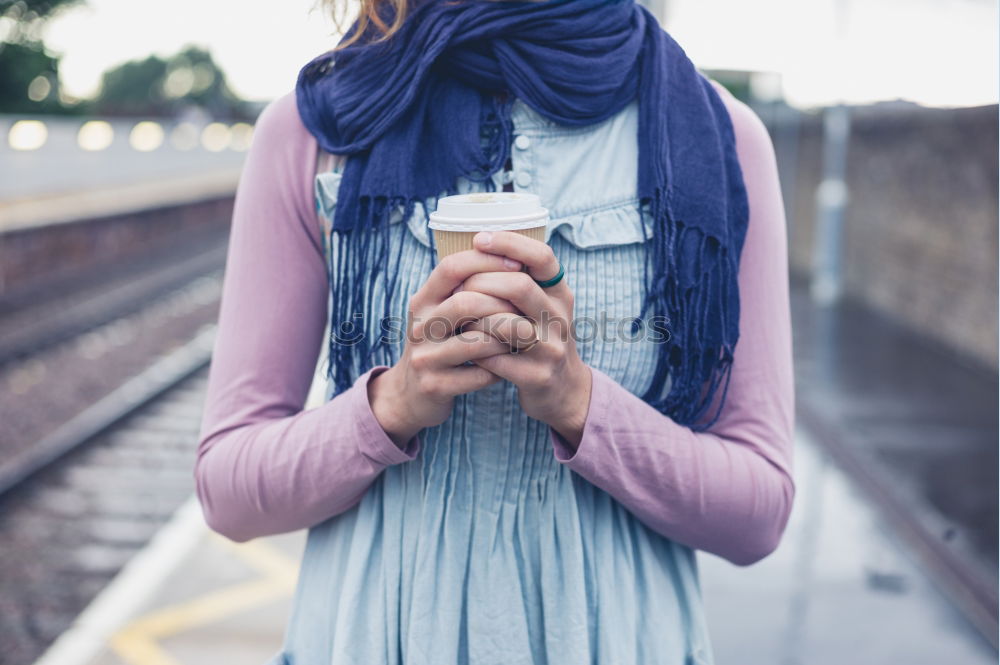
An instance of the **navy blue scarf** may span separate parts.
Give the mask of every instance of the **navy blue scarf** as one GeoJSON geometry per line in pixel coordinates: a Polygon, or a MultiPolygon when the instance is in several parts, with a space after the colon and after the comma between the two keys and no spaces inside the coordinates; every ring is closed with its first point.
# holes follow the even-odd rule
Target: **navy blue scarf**
{"type": "Polygon", "coordinates": [[[649,12],[633,0],[550,0],[544,1],[424,0],[417,2],[398,33],[380,43],[371,29],[354,45],[316,57],[300,70],[296,90],[301,119],[325,151],[348,156],[340,186],[330,242],[336,260],[329,276],[332,299],[329,373],[337,394],[349,387],[359,371],[396,361],[388,336],[373,337],[356,328],[365,312],[388,314],[400,258],[388,250],[389,216],[433,210],[438,196],[456,193],[459,175],[493,189],[491,175],[505,165],[512,137],[510,102],[514,95],[543,116],[563,125],[586,126],[610,118],[639,96],[638,198],[655,235],[647,244],[643,317],[664,322],[668,338],[658,358],[653,380],[643,399],[681,424],[702,430],[714,423],[723,404],[739,329],[738,265],[748,220],[748,205],[729,115],[717,92],[649,12]],[[385,299],[374,303],[371,283],[383,279],[385,299]]]}

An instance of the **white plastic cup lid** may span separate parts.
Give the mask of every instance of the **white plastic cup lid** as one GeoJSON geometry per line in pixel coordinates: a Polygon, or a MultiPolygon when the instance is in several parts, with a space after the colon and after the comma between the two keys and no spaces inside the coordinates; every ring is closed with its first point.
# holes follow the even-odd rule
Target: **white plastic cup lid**
{"type": "Polygon", "coordinates": [[[430,228],[439,230],[470,231],[488,227],[500,230],[511,230],[537,227],[546,225],[549,217],[548,210],[541,206],[539,195],[523,192],[480,192],[448,196],[439,199],[437,209],[430,214],[430,228]]]}

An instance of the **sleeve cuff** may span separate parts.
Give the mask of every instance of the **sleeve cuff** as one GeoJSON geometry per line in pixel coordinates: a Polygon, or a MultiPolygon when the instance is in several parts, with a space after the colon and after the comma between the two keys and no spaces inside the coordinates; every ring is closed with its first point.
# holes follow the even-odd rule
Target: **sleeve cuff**
{"type": "Polygon", "coordinates": [[[591,366],[592,384],[590,400],[587,415],[581,440],[575,450],[554,428],[549,428],[551,441],[555,458],[560,462],[572,468],[577,463],[587,460],[595,453],[591,450],[599,433],[607,429],[607,419],[608,405],[613,400],[608,385],[617,386],[613,379],[591,366]]]}
{"type": "Polygon", "coordinates": [[[415,436],[401,449],[392,440],[375,417],[368,399],[367,386],[371,378],[388,369],[388,366],[376,366],[358,378],[350,390],[354,392],[351,399],[360,435],[359,448],[366,456],[386,466],[411,461],[417,457],[421,448],[420,436],[415,436]]]}

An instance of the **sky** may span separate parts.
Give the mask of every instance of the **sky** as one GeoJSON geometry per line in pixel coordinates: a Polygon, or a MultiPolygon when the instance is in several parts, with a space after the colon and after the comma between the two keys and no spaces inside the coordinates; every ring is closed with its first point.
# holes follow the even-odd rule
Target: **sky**
{"type": "Polygon", "coordinates": [[[96,92],[103,71],[114,65],[151,54],[168,57],[190,43],[209,49],[236,92],[247,99],[258,100],[272,99],[293,88],[298,70],[313,57],[335,46],[338,39],[333,21],[319,8],[312,11],[314,0],[283,0],[266,2],[259,0],[86,0],[86,5],[69,9],[52,20],[45,30],[45,42],[52,51],[63,53],[60,70],[63,87],[71,96],[86,97],[96,92]]]}
{"type": "MultiPolygon", "coordinates": [[[[836,102],[861,103],[898,98],[934,106],[962,106],[997,103],[1000,66],[998,51],[998,8],[996,0],[755,0],[669,0],[664,26],[699,68],[750,69],[780,73],[782,94],[795,106],[810,107],[836,102]]],[[[293,89],[298,70],[310,59],[335,45],[337,38],[332,20],[310,0],[208,0],[87,0],[87,5],[69,10],[51,21],[44,36],[51,50],[64,54],[60,65],[63,87],[69,94],[83,98],[94,93],[105,68],[153,53],[166,58],[190,43],[209,49],[238,94],[252,100],[269,100],[293,89]]]]}
{"type": "Polygon", "coordinates": [[[671,0],[666,22],[666,28],[698,66],[773,71],[782,74],[783,88],[791,103],[809,106],[842,99],[856,103],[899,98],[936,106],[967,106],[997,102],[1000,61],[998,54],[998,7],[992,0],[697,0],[671,0]]]}

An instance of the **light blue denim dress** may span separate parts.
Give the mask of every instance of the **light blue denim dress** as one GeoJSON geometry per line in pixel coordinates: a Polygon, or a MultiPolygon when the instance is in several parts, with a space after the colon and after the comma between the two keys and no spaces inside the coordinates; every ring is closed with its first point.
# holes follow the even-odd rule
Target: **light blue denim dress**
{"type": "MultiPolygon", "coordinates": [[[[298,665],[708,665],[713,659],[699,585],[695,551],[650,530],[612,497],[555,459],[548,426],[527,416],[519,406],[515,385],[503,382],[457,399],[451,418],[441,425],[421,431],[422,451],[414,461],[388,466],[354,507],[310,529],[283,649],[271,662],[298,665]]],[[[640,219],[636,190],[638,146],[636,102],[603,123],[584,128],[557,126],[516,99],[513,106],[512,176],[515,190],[538,193],[551,215],[548,241],[562,262],[575,297],[578,349],[584,362],[607,373],[632,393],[641,394],[651,379],[656,342],[616,338],[618,321],[632,321],[640,312],[643,278],[643,246],[652,232],[640,219]]],[[[394,295],[394,314],[404,317],[407,298],[421,286],[433,267],[426,217],[418,210],[411,219],[394,221],[391,240],[402,253],[400,281],[394,295]]],[[[325,238],[333,215],[341,173],[334,167],[316,174],[316,202],[325,238]]],[[[482,185],[464,181],[461,191],[482,190],[482,185]]],[[[502,171],[494,176],[497,191],[502,189],[502,171]]]]}

